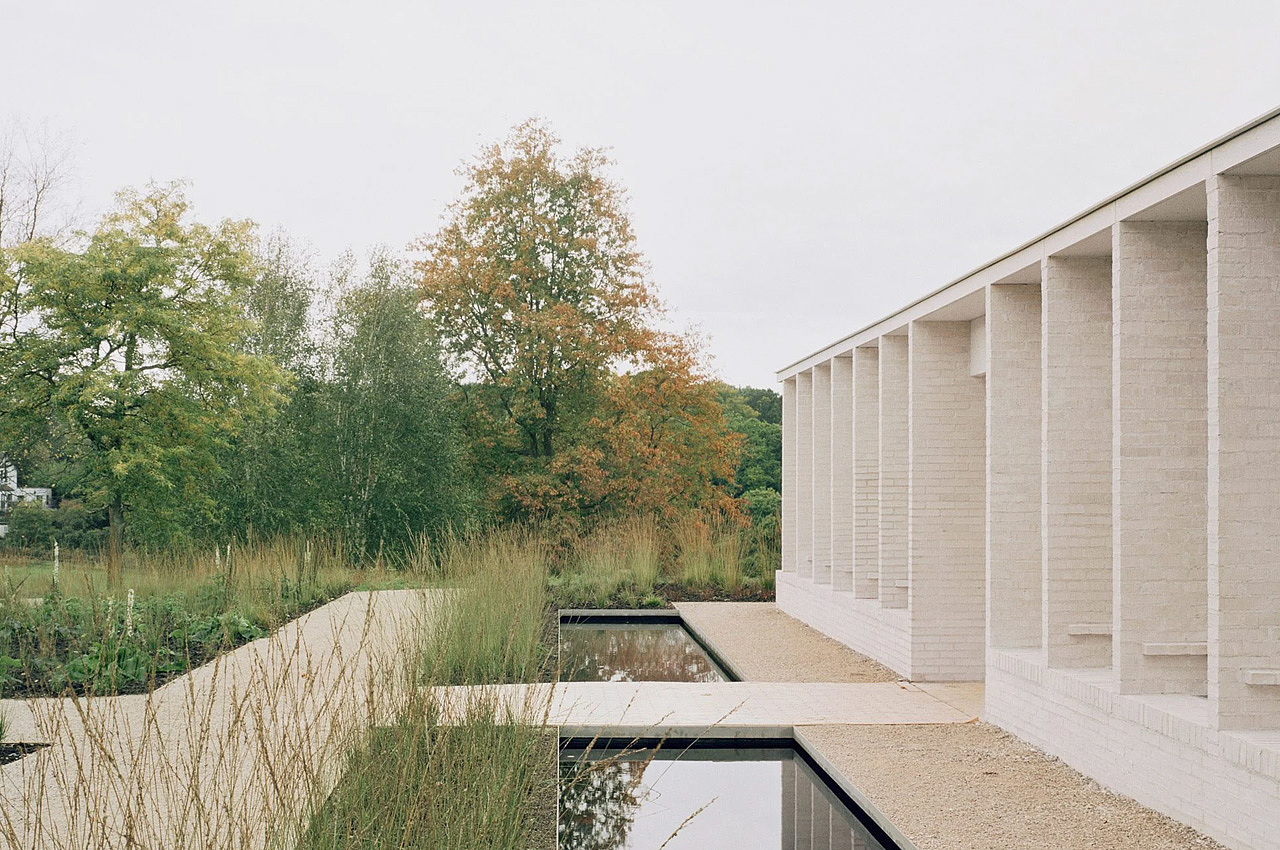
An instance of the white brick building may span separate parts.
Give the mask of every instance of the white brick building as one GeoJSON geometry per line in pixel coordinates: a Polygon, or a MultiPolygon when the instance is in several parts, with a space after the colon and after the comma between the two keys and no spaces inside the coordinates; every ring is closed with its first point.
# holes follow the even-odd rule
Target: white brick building
{"type": "Polygon", "coordinates": [[[986,718],[1050,752],[1102,782],[1238,848],[1280,850],[1280,116],[1279,111],[1241,128],[933,294],[783,369],[783,565],[777,589],[779,607],[914,680],[986,680],[986,718]]]}
{"type": "Polygon", "coordinates": [[[21,502],[36,502],[47,508],[52,508],[52,489],[35,487],[24,488],[19,486],[17,467],[0,459],[0,538],[8,533],[7,517],[13,506],[21,502]]]}

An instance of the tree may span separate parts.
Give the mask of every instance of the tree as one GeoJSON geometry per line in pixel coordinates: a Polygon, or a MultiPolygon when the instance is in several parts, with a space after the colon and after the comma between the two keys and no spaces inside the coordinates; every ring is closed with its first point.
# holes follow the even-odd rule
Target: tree
{"type": "Polygon", "coordinates": [[[70,219],[64,206],[64,193],[74,170],[74,160],[68,139],[50,131],[48,127],[33,129],[18,123],[0,126],[0,250],[34,240],[39,234],[53,239],[66,234],[70,219]]]}
{"type": "MultiPolygon", "coordinates": [[[[604,174],[609,161],[600,150],[584,149],[565,160],[557,152],[559,140],[545,125],[532,120],[515,128],[505,142],[490,147],[461,171],[467,184],[439,232],[422,242],[423,257],[416,267],[423,301],[463,378],[464,401],[475,451],[497,494],[497,505],[510,517],[537,517],[566,512],[586,514],[612,509],[623,490],[616,477],[628,469],[687,488],[707,488],[716,476],[704,471],[675,475],[660,463],[692,461],[688,454],[671,450],[694,424],[714,429],[720,420],[713,393],[685,409],[685,428],[669,427],[671,410],[643,408],[648,401],[664,403],[672,398],[659,389],[683,386],[691,393],[708,381],[695,357],[696,347],[655,330],[661,311],[626,213],[624,191],[604,174]],[[606,433],[608,426],[639,429],[628,435],[606,433]]],[[[676,503],[710,501],[708,494],[681,491],[676,503]]]]}
{"type": "Polygon", "coordinates": [[[3,438],[21,442],[41,430],[57,433],[59,446],[83,463],[83,491],[93,505],[107,508],[109,531],[109,579],[118,579],[127,516],[136,508],[152,523],[163,515],[208,518],[214,511],[207,484],[219,473],[218,450],[247,422],[270,411],[278,399],[279,370],[266,358],[244,350],[248,329],[241,299],[254,274],[254,228],[248,221],[225,221],[213,228],[188,221],[189,208],[178,184],[122,191],[115,208],[75,251],[41,238],[13,250],[16,267],[0,284],[18,311],[19,321],[0,343],[0,407],[15,414],[5,418],[3,438]]]}
{"type": "Polygon", "coordinates": [[[747,491],[764,488],[781,492],[781,424],[765,421],[748,402],[747,398],[766,399],[765,408],[768,412],[767,397],[762,395],[771,391],[720,385],[719,397],[729,428],[743,437],[744,449],[734,479],[736,487],[735,494],[740,496],[747,491]]]}
{"type": "Polygon", "coordinates": [[[373,255],[368,275],[339,298],[334,324],[331,375],[318,424],[321,457],[315,457],[315,468],[327,470],[327,489],[336,501],[335,515],[350,546],[363,555],[408,542],[416,534],[466,522],[472,501],[462,433],[449,400],[452,391],[434,330],[419,312],[417,291],[404,281],[399,262],[384,250],[373,255]]]}
{"type": "Polygon", "coordinates": [[[771,389],[744,386],[735,388],[747,406],[754,410],[762,422],[774,425],[781,426],[782,418],[782,399],[780,394],[771,389]]]}
{"type": "Polygon", "coordinates": [[[281,401],[272,415],[250,423],[226,446],[221,463],[224,473],[218,484],[216,499],[221,509],[220,524],[222,531],[243,537],[251,531],[271,535],[316,528],[331,523],[326,487],[316,466],[318,451],[315,433],[324,401],[326,367],[313,330],[312,306],[318,285],[313,267],[284,232],[275,231],[259,246],[256,275],[247,287],[243,303],[247,332],[244,343],[246,351],[269,359],[288,376],[281,401]]]}

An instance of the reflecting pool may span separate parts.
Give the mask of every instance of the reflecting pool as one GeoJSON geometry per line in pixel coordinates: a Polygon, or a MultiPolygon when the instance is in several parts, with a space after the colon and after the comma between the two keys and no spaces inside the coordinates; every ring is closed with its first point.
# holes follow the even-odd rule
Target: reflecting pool
{"type": "Polygon", "coordinates": [[[631,751],[564,749],[561,756],[559,850],[654,850],[665,845],[670,850],[722,850],[743,848],[837,850],[887,850],[800,755],[789,749],[672,749],[631,751]]]}
{"type": "Polygon", "coordinates": [[[561,681],[672,681],[711,682],[726,681],[730,679],[679,623],[562,623],[560,634],[561,681]]]}

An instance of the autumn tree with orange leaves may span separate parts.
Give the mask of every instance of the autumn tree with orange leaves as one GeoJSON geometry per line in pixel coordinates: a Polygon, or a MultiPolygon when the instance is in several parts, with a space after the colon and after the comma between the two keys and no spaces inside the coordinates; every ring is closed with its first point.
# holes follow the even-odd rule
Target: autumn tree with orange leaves
{"type": "Polygon", "coordinates": [[[738,508],[728,492],[741,448],[739,435],[730,432],[695,340],[657,329],[663,306],[654,293],[627,214],[624,190],[604,174],[610,162],[600,149],[583,149],[564,159],[558,152],[560,139],[543,123],[529,120],[460,171],[467,184],[437,233],[423,240],[417,268],[422,299],[458,369],[477,463],[486,474],[496,510],[508,518],[566,521],[640,512],[670,517],[689,509],[736,516],[738,508]]]}

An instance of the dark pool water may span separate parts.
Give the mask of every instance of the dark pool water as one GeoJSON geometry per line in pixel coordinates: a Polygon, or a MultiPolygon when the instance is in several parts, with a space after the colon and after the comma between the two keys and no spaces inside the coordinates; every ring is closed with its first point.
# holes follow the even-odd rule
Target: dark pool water
{"type": "Polygon", "coordinates": [[[645,751],[623,755],[615,751],[566,750],[562,751],[559,833],[559,850],[655,850],[663,845],[670,850],[736,850],[750,847],[784,850],[886,850],[799,755],[790,749],[701,749],[645,751]]]}
{"type": "Polygon", "coordinates": [[[560,638],[561,681],[669,681],[716,682],[730,679],[680,624],[635,624],[567,623],[561,625],[560,638]]]}

